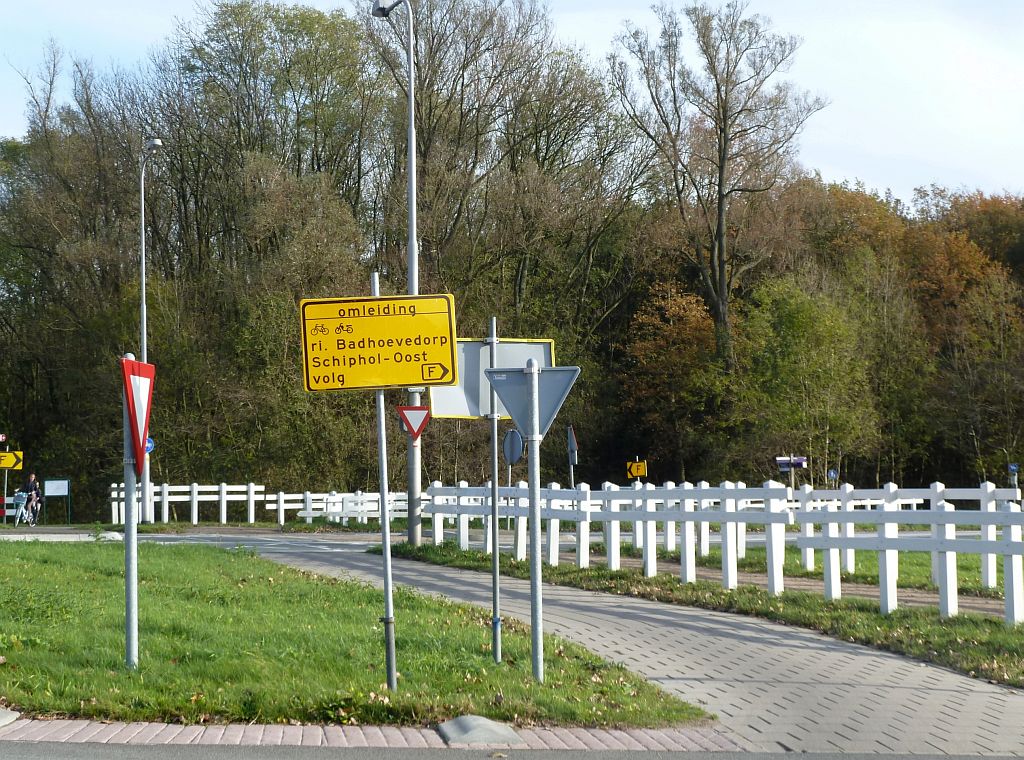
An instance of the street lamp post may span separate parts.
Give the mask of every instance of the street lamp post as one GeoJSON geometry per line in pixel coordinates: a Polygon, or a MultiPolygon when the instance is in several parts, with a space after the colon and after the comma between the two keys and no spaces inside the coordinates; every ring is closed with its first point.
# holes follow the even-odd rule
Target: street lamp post
{"type": "MultiPolygon", "coordinates": [[[[145,217],[145,171],[149,159],[155,155],[162,146],[162,141],[157,138],[148,138],[140,158],[140,325],[140,354],[142,363],[148,363],[147,344],[146,276],[145,217]]],[[[154,522],[149,454],[145,453],[142,476],[141,522],[154,522]]]]}
{"type": "MultiPolygon", "coordinates": [[[[413,14],[411,0],[374,0],[372,11],[374,17],[387,18],[394,9],[405,3],[409,28],[407,53],[408,63],[408,125],[407,148],[408,179],[407,198],[408,214],[407,271],[407,291],[409,295],[419,295],[418,272],[418,255],[416,209],[416,148],[414,107],[415,103],[414,92],[415,75],[414,60],[415,40],[413,14]]],[[[408,542],[418,547],[422,540],[421,515],[421,452],[419,439],[409,432],[407,466],[408,474],[408,542]]],[[[419,406],[421,402],[421,389],[409,389],[408,402],[410,406],[419,406]]]]}

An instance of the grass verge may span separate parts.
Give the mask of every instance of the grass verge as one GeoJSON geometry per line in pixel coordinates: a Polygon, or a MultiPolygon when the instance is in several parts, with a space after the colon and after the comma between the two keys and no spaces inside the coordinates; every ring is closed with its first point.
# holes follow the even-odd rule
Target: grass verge
{"type": "MultiPolygon", "coordinates": [[[[729,592],[709,581],[683,585],[675,575],[661,574],[653,578],[644,578],[639,570],[627,569],[613,572],[601,567],[582,570],[569,566],[543,567],[544,582],[758,617],[811,629],[843,640],[863,644],[949,667],[967,675],[1013,686],[1024,686],[1024,625],[1008,629],[1001,620],[981,615],[963,614],[948,620],[940,620],[937,609],[915,608],[899,609],[890,616],[881,615],[874,600],[851,598],[830,602],[813,593],[787,591],[777,598],[751,585],[729,592]]],[[[479,551],[461,551],[451,545],[414,547],[407,544],[395,544],[393,556],[473,570],[490,572],[491,557],[479,551]]],[[[501,573],[518,578],[529,578],[529,564],[501,554],[501,573]]]]}
{"type": "Polygon", "coordinates": [[[135,673],[124,669],[124,594],[122,546],[20,542],[0,544],[0,703],[33,715],[74,716],[125,721],[210,722],[284,722],[429,724],[467,713],[523,724],[567,724],[609,726],[658,726],[696,720],[707,715],[576,645],[554,638],[545,645],[547,683],[538,685],[532,678],[529,631],[513,621],[507,623],[503,664],[495,667],[490,652],[489,613],[396,589],[396,644],[400,689],[393,695],[385,689],[381,593],[365,585],[302,573],[240,551],[143,543],[139,548],[140,665],[135,673]]]}
{"type": "MultiPolygon", "coordinates": [[[[957,554],[958,589],[961,594],[989,598],[1002,599],[1002,563],[997,561],[997,584],[995,588],[983,587],[981,580],[981,558],[979,554],[957,554]]],[[[938,591],[938,587],[931,581],[931,555],[926,552],[899,552],[898,588],[938,591]]],[[[841,572],[841,582],[879,586],[878,554],[873,551],[857,551],[855,572],[841,572]]],[[[786,546],[783,573],[785,577],[823,579],[821,550],[815,552],[815,570],[809,571],[803,569],[799,547],[786,546]]],[[[767,565],[766,550],[762,547],[747,546],[745,558],[737,560],[737,569],[742,572],[765,573],[767,565]]],[[[698,567],[721,568],[721,551],[719,546],[711,546],[707,557],[695,556],[698,567]]],[[[679,565],[680,551],[667,552],[659,547],[658,560],[679,565]]],[[[620,549],[621,555],[637,558],[642,557],[642,550],[624,543],[620,549]]],[[[604,556],[606,552],[604,544],[592,544],[591,556],[604,556]]]]}

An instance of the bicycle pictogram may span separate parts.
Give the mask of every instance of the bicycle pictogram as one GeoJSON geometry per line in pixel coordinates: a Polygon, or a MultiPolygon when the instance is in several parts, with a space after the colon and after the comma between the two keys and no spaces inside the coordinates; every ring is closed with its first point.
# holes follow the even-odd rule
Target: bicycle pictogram
{"type": "Polygon", "coordinates": [[[323,324],[319,323],[312,328],[311,329],[311,333],[317,335],[324,335],[328,334],[328,330],[323,324]]]}

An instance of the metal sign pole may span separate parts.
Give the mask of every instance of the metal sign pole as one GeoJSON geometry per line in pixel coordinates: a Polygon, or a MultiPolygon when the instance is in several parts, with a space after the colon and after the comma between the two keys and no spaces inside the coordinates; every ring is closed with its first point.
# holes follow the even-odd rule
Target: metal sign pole
{"type": "Polygon", "coordinates": [[[529,487],[530,505],[529,510],[531,597],[532,659],[533,673],[536,680],[543,683],[544,679],[542,601],[541,579],[542,575],[541,555],[540,498],[540,445],[543,437],[540,432],[539,393],[540,368],[536,360],[532,358],[528,360],[525,372],[529,375],[529,395],[530,423],[527,434],[529,449],[529,487]]]}
{"type": "Polygon", "coordinates": [[[567,428],[567,444],[570,488],[575,489],[574,467],[578,462],[578,448],[573,428],[571,424],[567,428]]]}
{"type": "MultiPolygon", "coordinates": [[[[499,419],[497,394],[492,384],[490,391],[490,411],[492,455],[491,529],[492,541],[492,650],[495,663],[502,663],[501,635],[500,594],[499,498],[498,423],[499,419]]],[[[492,317],[490,322],[489,351],[489,367],[496,368],[498,339],[496,323],[496,318],[492,317]]]]}
{"type": "MultiPolygon", "coordinates": [[[[8,523],[7,522],[7,507],[8,501],[7,497],[8,491],[8,471],[6,468],[4,471],[4,524],[8,523]]],[[[8,444],[5,448],[6,451],[10,451],[10,445],[8,444]]]]}
{"type": "MultiPolygon", "coordinates": [[[[126,612],[125,618],[126,646],[125,660],[127,668],[133,670],[137,669],[139,656],[138,635],[138,579],[137,556],[136,493],[136,480],[134,451],[128,411],[127,388],[123,388],[124,472],[124,495],[125,505],[124,516],[125,574],[125,590],[126,612]]],[[[131,360],[135,358],[133,354],[127,353],[124,358],[131,360]]]]}
{"type": "MultiPolygon", "coordinates": [[[[386,653],[386,676],[389,690],[397,692],[397,681],[394,624],[390,536],[390,515],[388,505],[388,492],[387,452],[384,399],[384,390],[376,390],[376,401],[378,422],[380,513],[384,575],[385,613],[381,621],[384,625],[386,653]]],[[[371,278],[372,296],[379,297],[379,274],[373,271],[371,278]]]]}

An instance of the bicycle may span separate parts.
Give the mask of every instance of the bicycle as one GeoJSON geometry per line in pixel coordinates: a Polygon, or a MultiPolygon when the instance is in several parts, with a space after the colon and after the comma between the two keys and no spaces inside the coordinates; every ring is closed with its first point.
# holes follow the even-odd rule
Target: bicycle
{"type": "Polygon", "coordinates": [[[14,495],[15,516],[14,527],[17,528],[20,522],[24,522],[30,527],[34,527],[36,523],[36,512],[34,503],[30,503],[28,494],[23,492],[19,492],[14,495]]]}

